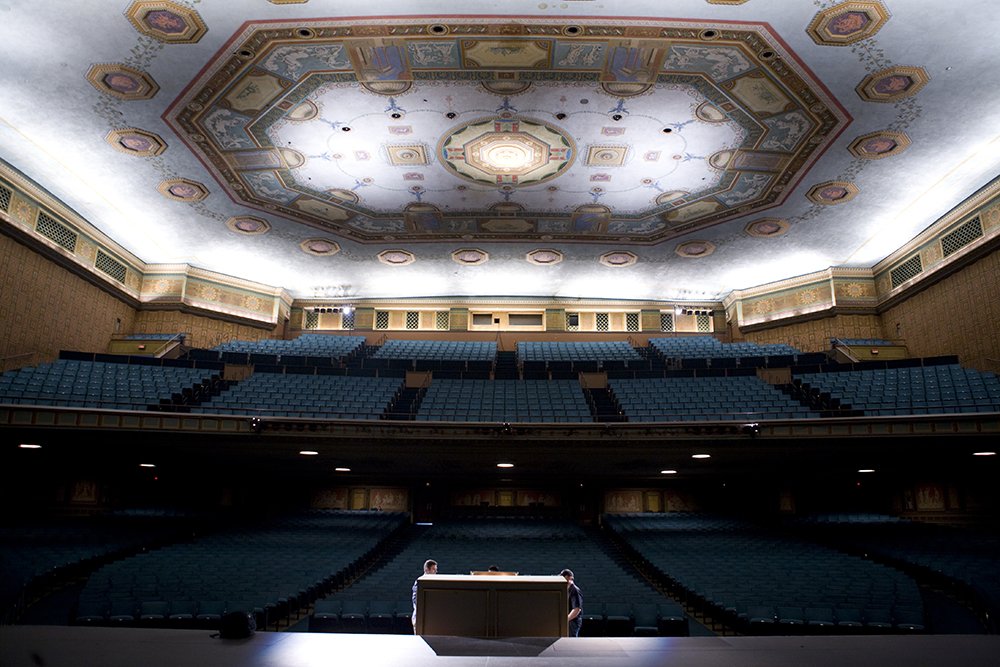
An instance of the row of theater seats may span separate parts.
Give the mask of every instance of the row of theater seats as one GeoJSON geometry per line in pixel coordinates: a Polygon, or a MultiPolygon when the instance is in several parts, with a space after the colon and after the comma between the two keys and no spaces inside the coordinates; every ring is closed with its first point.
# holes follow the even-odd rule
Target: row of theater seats
{"type": "Polygon", "coordinates": [[[964,368],[956,364],[943,365],[843,371],[837,372],[795,374],[795,380],[820,390],[841,401],[864,411],[866,415],[905,415],[960,412],[1000,412],[1000,378],[993,374],[964,368]]]}
{"type": "Polygon", "coordinates": [[[442,380],[431,383],[416,415],[417,420],[444,421],[530,422],[592,422],[592,415],[579,382],[571,380],[534,381],[442,380]]]}
{"type": "Polygon", "coordinates": [[[517,355],[519,360],[523,362],[532,361],[591,361],[642,360],[641,356],[627,341],[583,341],[577,342],[529,341],[517,343],[517,355]]]}
{"type": "Polygon", "coordinates": [[[473,361],[493,361],[497,354],[497,345],[495,341],[434,341],[389,339],[374,354],[374,358],[395,359],[473,361]]]}
{"type": "Polygon", "coordinates": [[[853,629],[923,631],[926,627],[922,597],[915,581],[899,570],[786,534],[775,533],[737,519],[678,513],[667,515],[614,515],[604,524],[617,533],[634,552],[673,585],[692,604],[710,611],[711,615],[752,633],[766,633],[778,627],[791,628],[805,627],[853,629]]]}
{"type": "Polygon", "coordinates": [[[226,530],[208,536],[155,549],[110,563],[91,574],[82,591],[73,617],[75,624],[163,624],[178,627],[214,627],[228,610],[252,612],[262,630],[290,620],[292,616],[354,570],[363,559],[406,522],[405,514],[337,511],[316,511],[302,515],[279,518],[262,525],[226,530]]]}
{"type": "Polygon", "coordinates": [[[610,380],[609,385],[629,421],[741,420],[818,418],[819,414],[754,376],[737,376],[731,377],[681,378],[630,380],[610,380]]]}
{"type": "Polygon", "coordinates": [[[466,574],[496,565],[502,571],[517,572],[521,575],[556,575],[565,567],[573,569],[584,597],[584,629],[587,634],[632,635],[637,625],[644,628],[639,633],[657,632],[659,614],[659,630],[665,634],[688,635],[688,621],[677,603],[663,596],[633,570],[624,566],[610,555],[602,539],[567,520],[548,519],[544,520],[485,518],[477,520],[453,520],[436,523],[420,532],[395,556],[381,567],[316,605],[317,613],[310,618],[310,629],[321,631],[361,631],[365,629],[383,632],[410,628],[412,582],[420,573],[421,564],[429,557],[439,562],[439,573],[466,574]]]}
{"type": "Polygon", "coordinates": [[[748,342],[723,343],[711,336],[694,337],[650,338],[648,344],[666,358],[678,359],[705,358],[720,358],[786,356],[792,356],[802,354],[798,349],[786,344],[760,344],[748,342]]]}
{"type": "Polygon", "coordinates": [[[18,404],[44,405],[132,410],[146,410],[149,405],[157,405],[163,400],[169,400],[173,394],[202,385],[213,379],[211,372],[204,369],[68,360],[61,359],[54,362],[23,368],[0,375],[0,401],[18,404]]]}

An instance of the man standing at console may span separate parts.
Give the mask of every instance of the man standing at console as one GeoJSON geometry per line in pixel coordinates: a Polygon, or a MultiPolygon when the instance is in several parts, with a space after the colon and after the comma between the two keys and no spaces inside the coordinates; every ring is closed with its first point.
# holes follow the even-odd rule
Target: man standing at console
{"type": "Polygon", "coordinates": [[[574,581],[574,573],[568,569],[563,569],[559,574],[566,579],[568,588],[568,628],[570,637],[578,637],[582,624],[582,594],[580,590],[576,585],[574,581]]]}
{"type": "MultiPolygon", "coordinates": [[[[417,612],[416,610],[417,602],[418,580],[415,579],[412,588],[412,598],[413,610],[411,618],[411,623],[414,629],[414,633],[416,634],[416,622],[417,612]]],[[[429,559],[425,561],[423,568],[423,574],[436,574],[438,569],[438,565],[436,561],[429,559]]]]}

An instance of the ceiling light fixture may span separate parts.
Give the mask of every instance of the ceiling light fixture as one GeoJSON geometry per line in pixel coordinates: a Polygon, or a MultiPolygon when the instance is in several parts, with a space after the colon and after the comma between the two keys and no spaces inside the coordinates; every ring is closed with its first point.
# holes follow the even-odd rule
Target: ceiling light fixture
{"type": "Polygon", "coordinates": [[[140,462],[139,467],[146,468],[155,468],[156,466],[155,464],[149,463],[141,463],[140,462]]]}
{"type": "Polygon", "coordinates": [[[507,469],[515,467],[513,463],[506,462],[496,463],[496,467],[501,468],[507,469]]]}
{"type": "Polygon", "coordinates": [[[702,453],[704,454],[694,454],[693,453],[692,458],[697,459],[706,459],[711,458],[711,454],[706,454],[702,453]]]}
{"type": "Polygon", "coordinates": [[[973,455],[976,456],[995,456],[997,452],[993,451],[982,451],[980,452],[974,452],[973,455]]]}
{"type": "Polygon", "coordinates": [[[856,472],[861,473],[874,473],[876,469],[860,469],[856,472]]]}
{"type": "Polygon", "coordinates": [[[336,467],[335,470],[337,472],[350,472],[352,468],[346,467],[336,467]]]}
{"type": "Polygon", "coordinates": [[[677,470],[669,469],[665,469],[667,470],[661,470],[660,473],[666,475],[668,475],[677,474],[677,470]]]}
{"type": "Polygon", "coordinates": [[[318,455],[318,451],[308,450],[301,450],[298,454],[305,456],[314,456],[318,455]]]}
{"type": "Polygon", "coordinates": [[[36,444],[22,443],[20,445],[19,443],[19,448],[24,449],[41,449],[41,445],[36,444]]]}

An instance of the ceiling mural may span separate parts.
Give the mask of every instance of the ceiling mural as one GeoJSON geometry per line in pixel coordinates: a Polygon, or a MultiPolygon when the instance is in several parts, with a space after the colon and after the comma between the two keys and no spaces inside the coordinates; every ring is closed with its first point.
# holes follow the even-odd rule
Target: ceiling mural
{"type": "MultiPolygon", "coordinates": [[[[399,0],[370,7],[336,0],[77,0],[71,3],[0,3],[0,39],[8,67],[0,69],[0,174],[10,184],[22,177],[52,201],[46,206],[83,238],[101,236],[119,245],[115,253],[155,265],[186,265],[281,289],[296,297],[519,296],[704,300],[829,269],[869,271],[1000,175],[1000,88],[993,86],[997,48],[983,36],[1000,32],[1000,17],[991,0],[963,0],[960,19],[946,16],[934,0],[670,0],[632,0],[544,3],[533,0],[399,0]]],[[[26,214],[15,196],[0,224],[17,224],[26,214]]]]}
{"type": "Polygon", "coordinates": [[[552,22],[524,25],[495,19],[446,23],[305,21],[283,24],[249,22],[195,83],[173,102],[165,118],[234,199],[359,241],[475,239],[515,238],[601,241],[615,239],[652,243],[778,204],[852,119],[764,24],[746,23],[708,29],[684,21],[552,22]]]}

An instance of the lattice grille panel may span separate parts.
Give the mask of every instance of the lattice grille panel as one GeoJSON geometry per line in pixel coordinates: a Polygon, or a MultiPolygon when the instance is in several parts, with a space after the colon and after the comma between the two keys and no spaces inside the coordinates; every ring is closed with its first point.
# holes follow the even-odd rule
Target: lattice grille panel
{"type": "Polygon", "coordinates": [[[385,311],[376,311],[375,318],[375,329],[380,330],[384,330],[389,328],[389,312],[385,311]]]}
{"type": "Polygon", "coordinates": [[[126,278],[127,268],[124,264],[115,259],[101,250],[98,249],[94,267],[122,283],[124,283],[126,278]]]}
{"type": "Polygon", "coordinates": [[[566,331],[580,331],[580,317],[579,313],[566,313],[566,331]]]}
{"type": "Polygon", "coordinates": [[[435,317],[436,330],[449,330],[450,322],[450,313],[447,311],[437,311],[435,317]]]}
{"type": "Polygon", "coordinates": [[[894,289],[917,275],[922,271],[922,263],[919,255],[915,255],[890,271],[891,284],[894,289]]]}
{"type": "Polygon", "coordinates": [[[983,236],[983,229],[979,216],[973,218],[951,232],[942,237],[941,241],[943,256],[947,257],[973,241],[983,236]]]}
{"type": "Polygon", "coordinates": [[[352,309],[352,311],[342,313],[342,329],[347,330],[353,330],[355,327],[355,313],[352,309]]]}
{"type": "Polygon", "coordinates": [[[9,209],[12,197],[12,191],[0,184],[0,210],[9,211],[9,209]]]}
{"type": "Polygon", "coordinates": [[[36,231],[40,234],[48,238],[67,250],[74,253],[78,238],[76,233],[44,212],[40,211],[37,218],[36,231]]]}
{"type": "Polygon", "coordinates": [[[319,325],[319,313],[312,311],[306,311],[305,316],[305,329],[317,329],[319,325]]]}
{"type": "Polygon", "coordinates": [[[709,315],[701,314],[696,317],[697,329],[698,332],[711,332],[711,316],[709,315]]]}
{"type": "Polygon", "coordinates": [[[609,313],[595,313],[595,327],[596,331],[606,332],[609,331],[610,326],[609,323],[609,313]]]}
{"type": "Polygon", "coordinates": [[[660,332],[674,332],[674,319],[672,313],[660,313],[660,332]]]}
{"type": "Polygon", "coordinates": [[[414,330],[419,329],[420,319],[419,312],[415,311],[408,311],[406,314],[406,320],[405,325],[407,330],[414,330]]]}
{"type": "Polygon", "coordinates": [[[640,331],[640,320],[639,313],[626,313],[626,331],[631,332],[636,332],[640,331]]]}

